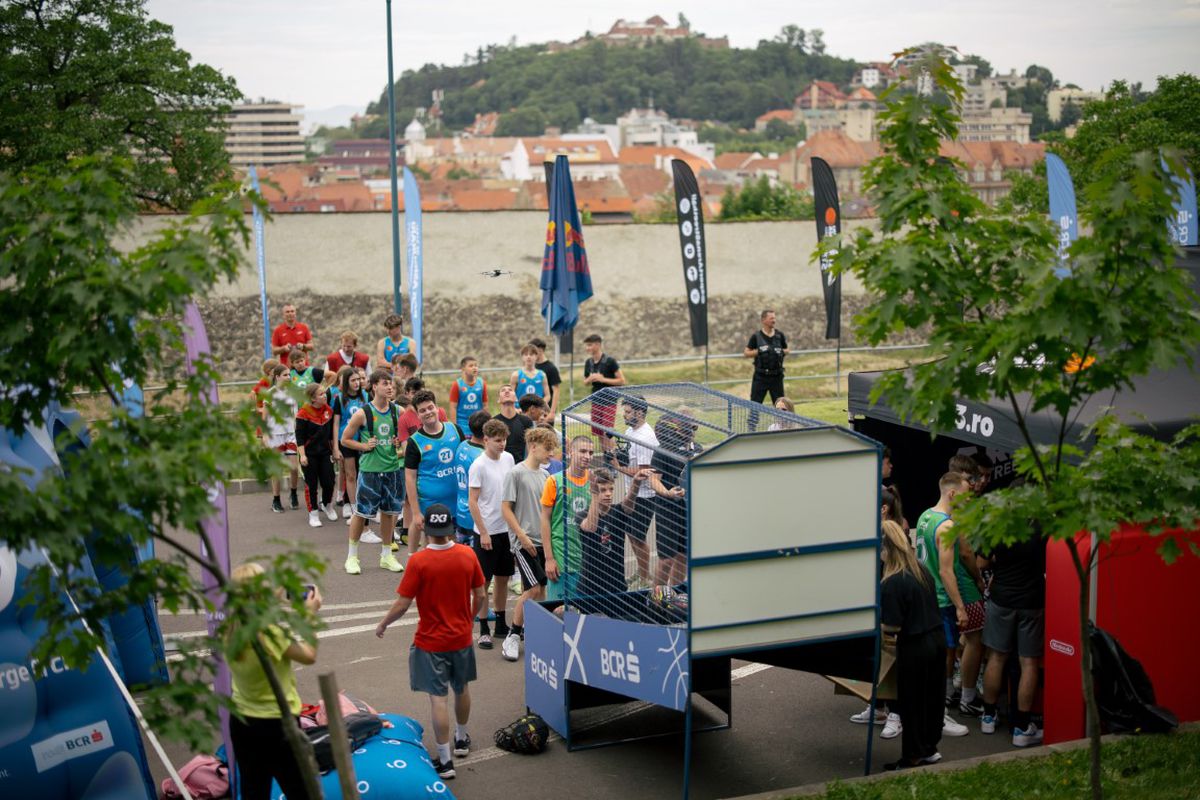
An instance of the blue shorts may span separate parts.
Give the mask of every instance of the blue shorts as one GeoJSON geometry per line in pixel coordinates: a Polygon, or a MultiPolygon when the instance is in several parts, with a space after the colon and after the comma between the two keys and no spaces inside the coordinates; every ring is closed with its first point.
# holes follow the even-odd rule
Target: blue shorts
{"type": "Polygon", "coordinates": [[[401,470],[387,472],[359,472],[357,479],[357,487],[355,507],[355,514],[361,517],[369,518],[378,513],[398,515],[403,511],[404,485],[404,476],[401,470]]]}
{"type": "Polygon", "coordinates": [[[477,672],[474,648],[470,647],[448,652],[431,652],[422,650],[415,645],[410,645],[409,658],[410,688],[414,691],[441,697],[447,695],[449,688],[456,694],[463,694],[468,683],[476,679],[477,672]]]}
{"type": "Polygon", "coordinates": [[[954,606],[938,608],[941,614],[947,649],[952,650],[956,649],[958,645],[959,635],[959,631],[957,621],[957,612],[954,606]]]}

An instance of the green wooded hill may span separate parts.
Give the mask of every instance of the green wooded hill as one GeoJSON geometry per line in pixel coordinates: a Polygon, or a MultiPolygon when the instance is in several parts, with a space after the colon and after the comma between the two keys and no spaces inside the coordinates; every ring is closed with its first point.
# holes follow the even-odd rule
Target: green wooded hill
{"type": "MultiPolygon", "coordinates": [[[[586,117],[609,123],[632,107],[645,107],[649,98],[672,117],[723,121],[742,127],[752,127],[756,118],[768,110],[791,107],[798,92],[815,78],[843,85],[851,81],[857,62],[811,51],[796,41],[761,41],[755,49],[707,49],[692,40],[678,40],[641,47],[609,47],[597,41],[578,49],[549,54],[544,45],[516,46],[488,46],[459,66],[429,65],[405,72],[395,85],[399,124],[411,119],[415,107],[430,107],[432,90],[444,89],[443,124],[452,130],[472,123],[477,112],[500,111],[501,117],[497,135],[540,135],[548,124],[571,130],[586,117]]],[[[362,128],[361,136],[386,135],[385,119],[362,128]]],[[[367,109],[368,114],[387,114],[387,90],[367,109]]]]}

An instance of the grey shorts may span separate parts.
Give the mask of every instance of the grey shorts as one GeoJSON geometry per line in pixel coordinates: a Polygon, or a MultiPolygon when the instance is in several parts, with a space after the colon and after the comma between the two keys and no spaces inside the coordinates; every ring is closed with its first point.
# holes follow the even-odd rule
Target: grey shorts
{"type": "Polygon", "coordinates": [[[476,663],[474,649],[470,646],[457,651],[439,652],[428,652],[411,645],[409,656],[410,686],[413,691],[426,693],[435,696],[446,696],[448,688],[452,688],[455,694],[462,694],[466,687],[467,683],[476,679],[476,663]]]}
{"type": "Polygon", "coordinates": [[[982,637],[983,645],[997,652],[1008,654],[1012,652],[1014,639],[1018,657],[1029,658],[1040,658],[1043,654],[1044,624],[1044,609],[1011,609],[1000,606],[989,600],[987,603],[986,618],[982,637]]]}

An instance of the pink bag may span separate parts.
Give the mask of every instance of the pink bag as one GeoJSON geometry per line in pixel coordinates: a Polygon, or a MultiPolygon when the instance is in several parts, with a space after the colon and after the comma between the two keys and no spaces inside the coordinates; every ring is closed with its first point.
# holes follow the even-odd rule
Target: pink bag
{"type": "MultiPolygon", "coordinates": [[[[377,711],[368,704],[345,691],[340,691],[339,696],[339,702],[343,718],[355,713],[368,713],[374,715],[378,715],[377,711]]],[[[323,700],[314,718],[318,725],[329,725],[328,719],[323,700]]]]}
{"type": "MultiPolygon", "coordinates": [[[[212,755],[198,755],[192,759],[179,770],[180,777],[190,794],[196,800],[214,800],[228,796],[230,791],[229,770],[225,764],[212,755]]],[[[168,778],[163,780],[161,789],[164,797],[174,800],[183,796],[172,779],[168,778]]]]}

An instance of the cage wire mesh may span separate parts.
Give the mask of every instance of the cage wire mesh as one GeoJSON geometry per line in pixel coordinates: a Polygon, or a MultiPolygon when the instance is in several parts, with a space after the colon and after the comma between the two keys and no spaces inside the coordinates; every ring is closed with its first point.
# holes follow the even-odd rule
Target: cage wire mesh
{"type": "Polygon", "coordinates": [[[562,600],[571,609],[627,621],[666,625],[685,625],[687,618],[688,499],[686,493],[688,464],[701,453],[733,437],[763,431],[822,427],[826,424],[691,383],[603,388],[562,411],[563,472],[556,475],[556,499],[551,521],[552,552],[561,575],[551,584],[549,597],[562,600]]]}

